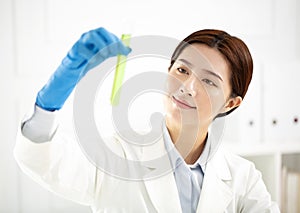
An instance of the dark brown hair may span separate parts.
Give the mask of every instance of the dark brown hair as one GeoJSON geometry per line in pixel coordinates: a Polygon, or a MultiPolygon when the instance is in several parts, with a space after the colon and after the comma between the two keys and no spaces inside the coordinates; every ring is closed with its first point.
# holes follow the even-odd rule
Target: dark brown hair
{"type": "MultiPolygon", "coordinates": [[[[236,37],[232,36],[225,32],[220,30],[205,29],[205,30],[196,31],[187,37],[182,41],[179,44],[172,55],[170,69],[174,63],[179,55],[182,51],[187,45],[195,43],[199,43],[204,44],[219,51],[224,57],[228,64],[229,68],[231,72],[231,97],[239,96],[243,98],[245,96],[252,78],[253,68],[253,63],[251,55],[249,50],[245,43],[240,39],[236,37]]],[[[224,116],[229,114],[237,108],[234,108],[228,112],[220,115],[217,117],[224,116]]]]}

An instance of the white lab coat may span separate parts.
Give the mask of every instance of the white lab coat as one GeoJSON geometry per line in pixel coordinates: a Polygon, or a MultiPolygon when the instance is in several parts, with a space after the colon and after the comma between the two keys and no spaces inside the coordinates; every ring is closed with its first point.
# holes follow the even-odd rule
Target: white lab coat
{"type": "MultiPolygon", "coordinates": [[[[64,136],[62,132],[58,129],[51,141],[45,143],[39,144],[32,142],[27,139],[20,133],[18,134],[14,154],[19,165],[24,172],[47,189],[59,195],[84,205],[88,205],[92,208],[93,212],[139,212],[143,212],[178,213],[182,212],[178,192],[173,173],[170,172],[160,177],[148,180],[140,181],[134,181],[122,180],[105,173],[98,169],[85,157],[76,141],[64,136]]],[[[207,164],[200,199],[198,205],[197,212],[205,213],[238,212],[279,212],[277,205],[271,201],[270,196],[262,180],[260,172],[255,169],[254,164],[242,158],[219,149],[207,164]]],[[[142,147],[138,149],[129,149],[119,137],[112,137],[109,143],[112,149],[117,153],[125,158],[135,156],[140,156],[142,160],[149,159],[153,159],[153,155],[159,156],[165,153],[165,148],[163,140],[148,148],[142,147]]]]}

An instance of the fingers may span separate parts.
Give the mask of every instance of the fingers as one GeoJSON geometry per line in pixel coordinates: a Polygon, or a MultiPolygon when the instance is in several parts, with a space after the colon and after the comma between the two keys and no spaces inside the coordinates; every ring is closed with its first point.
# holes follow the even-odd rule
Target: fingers
{"type": "Polygon", "coordinates": [[[106,29],[102,27],[88,32],[83,41],[86,44],[91,44],[91,43],[95,46],[94,50],[101,52],[102,57],[105,58],[111,57],[120,54],[126,55],[130,53],[131,49],[130,48],[125,46],[119,38],[115,35],[106,30],[106,29]]]}
{"type": "Polygon", "coordinates": [[[105,40],[99,36],[99,35],[94,29],[93,31],[89,31],[88,33],[83,34],[80,40],[81,43],[86,46],[87,50],[88,49],[95,54],[96,53],[103,47],[105,47],[107,45],[105,40]]]}
{"type": "Polygon", "coordinates": [[[125,46],[119,38],[102,27],[97,29],[92,30],[83,34],[79,40],[75,43],[69,52],[67,58],[68,59],[63,62],[73,68],[78,68],[87,64],[93,67],[97,65],[107,58],[115,56],[119,54],[128,55],[131,51],[130,47],[125,46]],[[95,58],[98,59],[100,60],[95,60],[95,58]]]}
{"type": "Polygon", "coordinates": [[[128,56],[127,55],[133,50],[131,48],[126,46],[122,43],[121,43],[119,47],[120,53],[120,54],[128,56]]]}
{"type": "Polygon", "coordinates": [[[87,54],[85,53],[87,52],[83,52],[84,56],[88,57],[86,58],[91,58],[91,56],[94,56],[97,52],[101,51],[103,55],[104,58],[110,57],[109,46],[114,44],[118,42],[118,38],[113,34],[109,32],[104,28],[97,28],[99,29],[92,30],[82,35],[82,36],[79,42],[83,44],[84,45],[86,50],[90,51],[93,55],[87,54]]]}
{"type": "MultiPolygon", "coordinates": [[[[95,52],[90,49],[92,45],[90,43],[88,47],[87,45],[82,43],[83,42],[77,41],[69,53],[70,56],[74,58],[82,58],[86,60],[87,60],[94,56],[95,52]]],[[[95,47],[92,48],[95,49],[95,47]]]]}
{"type": "Polygon", "coordinates": [[[101,35],[102,34],[107,43],[107,44],[111,45],[109,47],[111,54],[112,55],[114,56],[118,54],[127,55],[131,52],[131,49],[123,44],[123,42],[115,35],[111,33],[104,28],[99,28],[98,30],[97,28],[97,33],[101,35]]]}
{"type": "Polygon", "coordinates": [[[111,43],[115,43],[119,41],[118,37],[106,30],[106,29],[102,27],[94,30],[97,35],[101,38],[102,38],[104,42],[108,45],[113,44],[111,43]]]}

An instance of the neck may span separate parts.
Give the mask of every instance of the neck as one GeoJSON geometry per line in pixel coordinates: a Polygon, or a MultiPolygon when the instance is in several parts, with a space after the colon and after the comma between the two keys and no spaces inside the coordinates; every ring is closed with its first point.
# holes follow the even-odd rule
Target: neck
{"type": "Polygon", "coordinates": [[[168,129],[171,138],[176,148],[187,164],[194,164],[198,159],[203,151],[205,145],[208,129],[208,127],[196,127],[193,125],[177,125],[166,120],[166,125],[168,129]]]}

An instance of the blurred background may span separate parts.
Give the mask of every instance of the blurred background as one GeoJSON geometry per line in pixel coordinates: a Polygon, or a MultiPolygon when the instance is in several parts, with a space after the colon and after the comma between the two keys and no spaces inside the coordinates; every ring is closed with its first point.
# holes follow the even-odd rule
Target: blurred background
{"type": "MultiPolygon", "coordinates": [[[[118,0],[103,1],[93,0],[0,0],[0,72],[2,76],[0,80],[1,113],[0,136],[0,212],[10,213],[57,212],[90,212],[89,208],[62,199],[48,192],[22,173],[13,158],[13,151],[18,127],[23,116],[33,105],[36,94],[60,63],[66,53],[83,32],[102,26],[119,36],[126,31],[131,31],[132,35],[163,35],[180,40],[194,31],[205,28],[217,28],[239,37],[248,45],[254,60],[254,77],[245,101],[240,108],[226,119],[226,127],[223,137],[224,141],[223,145],[240,155],[254,162],[261,172],[273,200],[278,202],[283,212],[300,212],[300,102],[299,98],[300,88],[300,2],[296,0],[214,0],[207,1],[197,0],[182,1],[176,0],[158,0],[146,1],[130,0],[126,1],[118,0]]],[[[138,115],[143,113],[136,111],[138,115]]]]}

